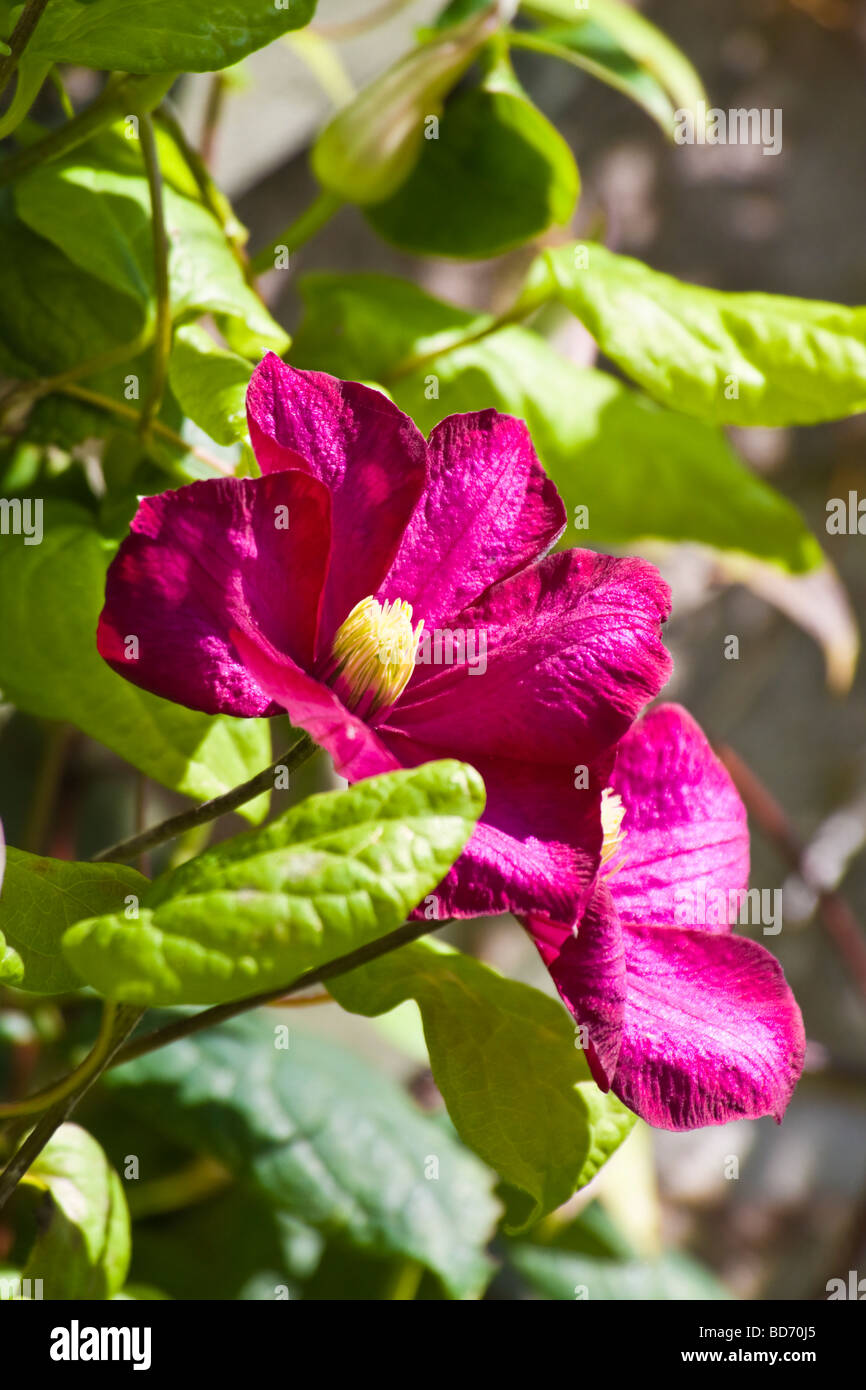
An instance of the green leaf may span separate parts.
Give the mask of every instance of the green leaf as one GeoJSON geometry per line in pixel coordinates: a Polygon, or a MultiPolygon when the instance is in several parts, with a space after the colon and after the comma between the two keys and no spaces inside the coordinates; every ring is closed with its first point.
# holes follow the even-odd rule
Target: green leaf
{"type": "Polygon", "coordinates": [[[130,1250],[129,1218],[122,1185],[97,1142],[79,1126],[67,1123],[58,1129],[22,1181],[46,1192],[46,1207],[38,1222],[38,1234],[24,1270],[24,1278],[42,1279],[44,1299],[101,1300],[112,1298],[122,1287],[129,1264],[130,1250]]]}
{"type": "Polygon", "coordinates": [[[471,258],[489,257],[519,246],[555,224],[564,224],[571,218],[579,191],[579,176],[571,151],[556,129],[517,87],[507,84],[498,71],[485,85],[459,93],[446,106],[436,138],[425,140],[421,156],[408,178],[389,200],[364,209],[373,228],[386,240],[412,253],[471,258]]]}
{"type": "Polygon", "coordinates": [[[311,157],[313,171],[323,187],[349,201],[362,204],[376,203],[391,196],[403,183],[417,161],[423,148],[429,119],[440,115],[443,101],[472,62],[495,23],[486,12],[475,16],[462,26],[413,49],[371,83],[324,128],[314,145],[311,157]]]}
{"type": "Polygon", "coordinates": [[[553,292],[583,321],[605,354],[657,400],[680,411],[717,423],[770,426],[808,424],[843,417],[866,409],[866,309],[760,293],[723,292],[685,283],[595,244],[584,246],[568,245],[544,254],[533,278],[535,290],[553,292]]]}
{"type": "Polygon", "coordinates": [[[169,364],[169,378],[172,390],[185,414],[219,444],[228,445],[245,439],[247,435],[245,400],[252,367],[243,357],[220,348],[205,330],[195,325],[177,328],[169,364]]]}
{"type": "MultiPolygon", "coordinates": [[[[112,130],[78,148],[64,159],[41,165],[16,183],[15,200],[19,216],[33,230],[55,244],[75,265],[146,306],[149,317],[155,313],[154,259],[149,191],[137,143],[112,130]]],[[[197,201],[166,185],[163,190],[165,223],[169,244],[169,289],[174,318],[186,319],[210,312],[242,321],[260,356],[268,350],[284,351],[289,341],[247,282],[218,221],[197,201]]]]}
{"type": "Polygon", "coordinates": [[[11,194],[6,190],[0,191],[0,370],[13,378],[54,374],[81,363],[115,345],[134,341],[145,325],[145,310],[126,296],[100,284],[97,279],[76,269],[54,245],[32,232],[15,217],[11,194]]]}
{"type": "Polygon", "coordinates": [[[276,1045],[276,1025],[260,1014],[215,1027],[115,1070],[107,1080],[113,1096],[147,1125],[223,1163],[278,1208],[358,1248],[380,1255],[402,1255],[419,1261],[436,1273],[454,1297],[473,1297],[481,1293],[491,1272],[483,1251],[499,1210],[491,1191],[492,1176],[436,1122],[423,1115],[394,1082],[344,1050],[292,1028],[287,1050],[276,1045]]]}
{"type": "Polygon", "coordinates": [[[434,1077],[460,1137],[511,1186],[527,1196],[510,1214],[522,1227],[555,1209],[591,1180],[631,1130],[635,1117],[612,1095],[602,1095],[591,1078],[583,1053],[576,1048],[574,1027],[562,1005],[529,986],[503,978],[482,962],[431,942],[417,942],[330,982],[328,987],[344,1008],[369,1016],[387,1012],[412,997],[420,1008],[434,1077]]]}
{"type": "Polygon", "coordinates": [[[581,14],[571,0],[526,0],[520,7],[528,16],[553,27],[538,38],[549,39],[564,51],[560,55],[634,98],[659,120],[669,135],[673,133],[673,108],[693,108],[706,97],[701,80],[690,62],[667,36],[633,7],[615,0],[596,0],[581,14]]]}
{"type": "Polygon", "coordinates": [[[509,1262],[544,1299],[590,1301],[711,1301],[728,1299],[732,1296],[710,1271],[688,1256],[673,1251],[655,1260],[621,1260],[598,1258],[573,1252],[526,1243],[516,1243],[509,1249],[509,1262]]]}
{"type": "Polygon", "coordinates": [[[364,780],[347,790],[312,796],[263,829],[227,841],[157,880],[143,898],[139,922],[131,924],[119,914],[81,922],[64,937],[64,950],[73,966],[89,984],[108,997],[145,1004],[217,1003],[276,988],[309,969],[386,935],[441,880],[467,841],[484,804],[483,783],[473,769],[451,760],[364,780]]]}
{"type": "Polygon", "coordinates": [[[130,5],[127,0],[51,0],[30,44],[33,52],[53,62],[69,63],[109,70],[117,69],[139,73],[162,72],[208,72],[228,67],[287,32],[308,24],[315,11],[315,0],[267,0],[263,3],[252,3],[248,0],[148,0],[142,5],[130,5]]]}
{"type": "Polygon", "coordinates": [[[137,1284],[126,1288],[132,1294],[139,1282],[166,1290],[164,1296],[202,1301],[272,1301],[281,1296],[295,1298],[301,1293],[299,1281],[316,1267],[323,1243],[320,1233],[270,1204],[259,1194],[237,1186],[228,1192],[180,1212],[170,1220],[136,1222],[132,1275],[137,1284]]]}
{"type": "Polygon", "coordinates": [[[150,881],[134,869],[122,865],[80,863],[44,858],[9,847],[0,893],[0,978],[21,989],[43,994],[57,994],[80,988],[81,981],[62,956],[60,941],[65,930],[79,920],[121,908],[129,894],[139,899],[150,881]]]}
{"type": "Polygon", "coordinates": [[[386,382],[395,400],[427,432],[446,415],[492,407],[526,420],[540,458],[563,496],[571,522],[563,544],[630,545],[644,539],[698,542],[729,554],[748,554],[798,573],[822,563],[821,550],[794,506],[741,463],[720,429],[661,408],[605,373],[579,368],[559,356],[539,334],[519,327],[506,328],[449,351],[447,345],[478,333],[491,321],[436,300],[412,284],[387,277],[316,274],[301,283],[307,313],[295,340],[294,362],[352,378],[363,367],[386,382]],[[389,377],[390,369],[416,355],[426,360],[416,370],[389,377]],[[576,530],[576,506],[588,508],[588,525],[576,530]]]}
{"type": "MultiPolygon", "coordinates": [[[[117,546],[96,531],[88,514],[49,499],[45,505],[45,533],[40,545],[24,545],[21,537],[5,537],[0,545],[0,587],[5,603],[3,642],[0,646],[0,687],[9,701],[37,717],[71,722],[160,783],[200,800],[220,795],[261,770],[271,759],[268,721],[204,715],[153,696],[119,677],[99,656],[94,636],[104,597],[105,572],[117,546]]],[[[267,796],[247,804],[242,813],[257,821],[267,812],[267,796]]]]}

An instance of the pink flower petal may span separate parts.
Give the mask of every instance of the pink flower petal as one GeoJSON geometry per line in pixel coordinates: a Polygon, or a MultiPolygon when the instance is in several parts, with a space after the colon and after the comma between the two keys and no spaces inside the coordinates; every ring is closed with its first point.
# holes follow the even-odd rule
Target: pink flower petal
{"type": "Polygon", "coordinates": [[[770,1114],[780,1121],[802,1069],[805,1041],[801,1014],[776,959],[761,946],[745,938],[667,927],[623,926],[628,988],[618,1065],[613,1088],[626,1105],[658,1128],[681,1130],[770,1114]]]}
{"type": "Polygon", "coordinates": [[[277,712],[239,656],[230,635],[233,629],[260,635],[302,666],[312,661],[320,602],[328,563],[330,528],[329,499],[325,486],[301,472],[293,471],[266,478],[205,480],[143,500],[106,578],[106,602],[100,619],[96,643],[103,658],[124,678],[162,697],[204,712],[252,716],[277,712]]]}
{"type": "Polygon", "coordinates": [[[269,698],[288,712],[292,724],[304,730],[331,755],[337,772],[352,782],[368,776],[400,769],[400,764],[380,741],[375,731],[348,711],[333,691],[310,676],[261,639],[239,632],[233,632],[232,638],[250,673],[269,698]]]}
{"type": "Polygon", "coordinates": [[[558,934],[555,926],[533,914],[522,922],[534,939],[561,996],[578,1024],[586,1028],[584,1050],[596,1083],[606,1093],[610,1088],[617,1068],[626,1004],[626,969],[621,927],[607,887],[602,880],[597,886],[576,931],[558,934]]]}
{"type": "Polygon", "coordinates": [[[727,912],[716,908],[731,901],[749,882],[749,844],[746,811],[725,767],[717,759],[700,727],[682,707],[670,703],[651,710],[626,734],[619,746],[611,786],[622,796],[625,812],[622,828],[626,835],[612,866],[610,886],[619,915],[624,922],[693,926],[723,932],[729,930],[727,912]]]}
{"type": "MultiPolygon", "coordinates": [[[[601,840],[599,809],[602,789],[609,774],[610,760],[591,770],[590,788],[577,790],[561,768],[549,768],[515,758],[507,762],[472,755],[466,759],[483,777],[487,795],[486,806],[476,831],[459,861],[436,889],[440,916],[460,917],[509,911],[547,913],[554,919],[571,923],[591,890],[599,856],[601,840]]],[[[437,746],[415,743],[382,727],[376,732],[400,765],[410,767],[435,759],[455,756],[448,745],[437,746]]]]}
{"type": "Polygon", "coordinates": [[[521,569],[549,549],[566,526],[565,508],[536,455],[525,423],[490,409],[479,413],[451,416],[436,426],[429,439],[427,484],[381,591],[381,598],[408,600],[429,628],[451,624],[447,621],[479,597],[489,586],[521,569]]]}
{"type": "Polygon", "coordinates": [[[263,474],[297,467],[321,479],[332,495],[333,553],[322,613],[322,647],[328,647],[335,631],[358,601],[376,593],[394,558],[406,526],[424,486],[426,474],[426,442],[411,420],[381,393],[356,383],[343,382],[323,373],[298,371],[270,352],[254,372],[247,395],[247,410],[252,444],[263,474]]]}
{"type": "Polygon", "coordinates": [[[644,704],[656,695],[670,674],[671,661],[660,640],[660,625],[669,611],[669,591],[654,567],[637,560],[620,560],[586,551],[572,550],[549,556],[492,588],[477,604],[458,615],[453,628],[485,634],[487,670],[472,670],[469,663],[417,668],[409,685],[387,719],[388,726],[418,741],[449,749],[453,757],[495,757],[556,766],[572,786],[576,767],[591,764],[623,734],[644,704]]]}

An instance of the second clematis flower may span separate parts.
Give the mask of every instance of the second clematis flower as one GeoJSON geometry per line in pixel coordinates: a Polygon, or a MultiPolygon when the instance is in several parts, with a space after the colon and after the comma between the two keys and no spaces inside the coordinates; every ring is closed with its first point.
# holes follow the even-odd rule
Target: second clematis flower
{"type": "Polygon", "coordinates": [[[601,811],[605,836],[597,887],[575,932],[533,914],[525,921],[564,1001],[585,1032],[585,1049],[596,1081],[656,1127],[678,1130],[767,1115],[781,1119],[803,1066],[805,1043],[801,1014],[777,961],[761,944],[734,934],[731,925],[743,903],[749,875],[749,843],[745,810],[730,777],[692,717],[678,705],[660,705],[649,712],[623,737],[601,811]]]}
{"type": "Polygon", "coordinates": [[[670,605],[667,587],[651,564],[574,549],[548,554],[565,527],[565,511],[522,422],[490,410],[444,419],[428,438],[382,393],[318,373],[297,371],[270,354],[254,372],[247,401],[250,437],[263,477],[202,481],[143,500],[109,573],[98,633],[99,652],[121,675],[158,695],[202,711],[255,717],[283,712],[328,752],[349,781],[447,756],[473,763],[487,784],[487,808],[464,854],[437,890],[440,915],[535,911],[570,924],[594,883],[602,848],[601,801],[620,738],[669,677],[670,662],[659,635],[670,605]]]}

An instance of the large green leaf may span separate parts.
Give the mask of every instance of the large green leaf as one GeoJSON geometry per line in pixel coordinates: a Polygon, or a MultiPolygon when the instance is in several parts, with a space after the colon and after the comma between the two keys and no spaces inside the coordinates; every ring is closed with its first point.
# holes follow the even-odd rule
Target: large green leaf
{"type": "Polygon", "coordinates": [[[61,951],[60,942],[65,930],[79,920],[122,908],[128,895],[139,899],[150,882],[134,869],[123,865],[78,863],[39,857],[10,847],[7,851],[6,868],[0,891],[0,978],[24,990],[53,995],[80,987],[80,979],[70,968],[61,951]]]}
{"type": "Polygon", "coordinates": [[[117,69],[139,73],[159,72],[212,71],[228,67],[287,32],[308,24],[315,11],[316,0],[199,0],[146,0],[142,5],[125,0],[51,0],[31,42],[32,52],[53,62],[73,63],[103,69],[117,69]]]}
{"type": "Polygon", "coordinates": [[[296,1299],[300,1294],[300,1279],[310,1274],[317,1264],[323,1242],[320,1233],[268,1203],[261,1195],[236,1186],[228,1192],[178,1213],[170,1220],[136,1221],[131,1277],[136,1283],[126,1291],[136,1298],[141,1296],[136,1290],[139,1282],[159,1288],[171,1298],[205,1301],[296,1299]]]}
{"type": "MultiPolygon", "coordinates": [[[[155,279],[150,197],[137,142],[111,130],[62,159],[41,165],[16,183],[15,198],[18,214],[31,229],[55,244],[76,265],[113,288],[126,293],[153,313],[155,306],[155,279]]],[[[284,351],[289,341],[248,284],[218,222],[199,202],[167,185],[163,189],[165,222],[169,246],[169,286],[173,316],[184,319],[208,312],[242,321],[259,357],[269,350],[284,351]]]]}
{"type": "Polygon", "coordinates": [[[38,1233],[24,1270],[24,1278],[42,1279],[44,1299],[67,1300],[102,1300],[112,1298],[123,1285],[130,1258],[129,1218],[122,1185],[97,1142],[78,1125],[66,1123],[59,1128],[26,1174],[23,1183],[46,1193],[46,1206],[37,1223],[38,1233]]]}
{"type": "Polygon", "coordinates": [[[175,397],[186,415],[219,444],[229,445],[247,438],[245,399],[252,370],[251,364],[238,354],[221,349],[205,330],[196,325],[185,325],[176,330],[169,366],[169,380],[175,397]]]}
{"type": "Polygon", "coordinates": [[[63,948],[77,972],[103,995],[135,1003],[216,1003],[279,987],[304,971],[387,934],[441,880],[467,841],[484,804],[483,783],[474,770],[460,763],[445,761],[365,780],[348,789],[311,797],[266,827],[225,842],[156,881],[142,900],[140,920],[132,925],[119,914],[81,922],[66,934],[63,948]]]}
{"type": "MultiPolygon", "coordinates": [[[[206,716],[153,696],[119,677],[99,656],[94,636],[104,596],[105,572],[117,546],[96,531],[88,514],[49,499],[45,505],[45,534],[40,545],[26,546],[19,537],[5,537],[0,545],[0,585],[5,607],[3,638],[0,648],[0,684],[8,701],[39,717],[71,722],[164,785],[197,798],[209,798],[225,792],[263,768],[271,759],[268,721],[206,716]]],[[[256,821],[267,812],[267,796],[246,805],[243,812],[256,821]]]]}
{"type": "Polygon", "coordinates": [[[652,270],[640,262],[594,245],[566,246],[544,253],[534,273],[535,289],[556,294],[583,321],[605,354],[657,400],[675,409],[717,423],[770,426],[808,424],[843,417],[866,409],[866,309],[760,293],[724,292],[689,284],[652,270]]]}
{"type": "Polygon", "coordinates": [[[569,1251],[526,1243],[516,1243],[509,1251],[509,1262],[542,1298],[553,1300],[625,1301],[711,1301],[727,1299],[731,1296],[710,1271],[688,1256],[673,1251],[657,1259],[606,1259],[569,1251]]]}
{"type": "Polygon", "coordinates": [[[518,327],[504,329],[449,351],[448,343],[478,333],[488,320],[438,301],[408,282],[380,276],[344,276],[316,274],[301,282],[307,312],[295,343],[293,361],[350,378],[362,369],[386,381],[394,398],[426,432],[446,415],[492,406],[526,420],[539,456],[560,490],[573,522],[576,507],[587,507],[586,526],[567,528],[564,544],[631,544],[643,539],[698,542],[732,554],[745,553],[799,572],[821,563],[821,551],[795,507],[740,462],[720,429],[659,407],[606,373],[578,368],[561,357],[537,333],[518,327]],[[416,370],[390,375],[395,365],[417,356],[424,359],[416,370]]]}
{"type": "MultiPolygon", "coordinates": [[[[136,406],[124,398],[129,375],[137,377],[139,401],[145,398],[151,373],[151,351],[143,351],[150,331],[147,306],[78,268],[51,242],[36,234],[16,217],[10,191],[0,189],[0,371],[12,378],[26,380],[57,375],[106,354],[105,363],[78,383],[116,403],[121,410],[135,411],[136,406]]],[[[38,400],[27,422],[27,438],[66,447],[117,429],[134,430],[134,422],[58,394],[38,400]]],[[[175,429],[181,422],[176,404],[167,398],[159,418],[175,429]]]]}
{"type": "Polygon", "coordinates": [[[612,1095],[603,1096],[592,1080],[583,1053],[576,1048],[574,1027],[562,1005],[527,985],[506,979],[478,960],[430,942],[417,942],[330,982],[331,992],[344,1007],[369,1016],[387,1012],[408,999],[415,999],[420,1009],[434,1077],[461,1138],[511,1186],[525,1195],[526,1201],[514,1204],[511,1217],[524,1225],[555,1209],[592,1178],[631,1130],[635,1117],[612,1095]]]}
{"type": "Polygon", "coordinates": [[[287,1050],[274,1044],[281,1021],[258,1014],[208,1030],[118,1069],[108,1078],[112,1095],[150,1127],[225,1164],[281,1209],[372,1254],[408,1256],[433,1269],[454,1297],[478,1296],[491,1272],[483,1252],[499,1210],[491,1192],[492,1176],[436,1122],[424,1116],[391,1080],[340,1048],[292,1029],[287,1050]]]}
{"type": "Polygon", "coordinates": [[[566,223],[572,215],[579,191],[579,176],[571,151],[558,132],[517,86],[494,76],[480,86],[460,93],[447,103],[436,138],[426,140],[415,168],[391,198],[364,209],[374,229],[389,242],[413,253],[473,258],[492,256],[520,245],[554,225],[566,223]]]}

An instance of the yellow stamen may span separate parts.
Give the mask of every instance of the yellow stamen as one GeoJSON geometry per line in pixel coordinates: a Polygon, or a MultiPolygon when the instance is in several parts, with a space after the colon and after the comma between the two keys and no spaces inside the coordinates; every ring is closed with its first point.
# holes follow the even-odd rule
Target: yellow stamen
{"type": "Polygon", "coordinates": [[[333,646],[334,665],[329,680],[349,708],[365,717],[395,702],[407,685],[413,673],[418,640],[424,625],[422,620],[412,629],[412,606],[403,600],[379,602],[370,595],[357,604],[337,631],[333,646]]]}
{"type": "Polygon", "coordinates": [[[603,840],[601,855],[601,865],[605,866],[614,858],[624,841],[626,832],[621,828],[626,811],[620,795],[613,792],[611,788],[605,788],[602,794],[601,813],[603,840]]]}

